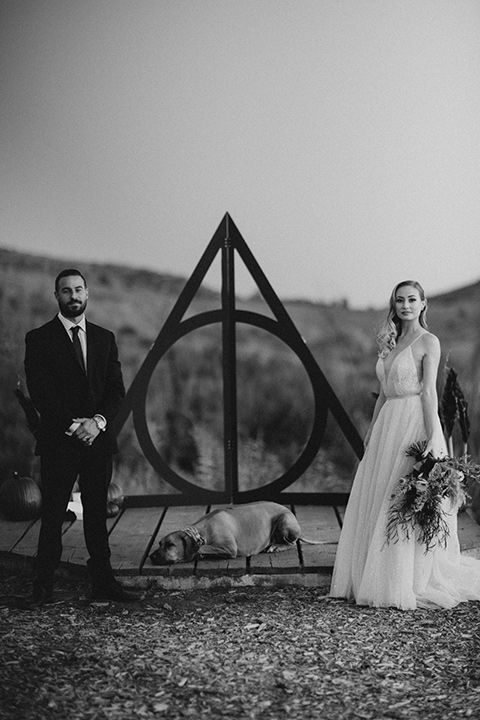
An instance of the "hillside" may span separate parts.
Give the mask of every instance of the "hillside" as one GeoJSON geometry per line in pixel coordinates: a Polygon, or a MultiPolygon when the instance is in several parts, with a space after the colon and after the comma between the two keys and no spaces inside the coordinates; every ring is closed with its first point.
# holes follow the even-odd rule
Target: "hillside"
{"type": "MultiPolygon", "coordinates": [[[[221,339],[219,326],[210,326],[181,339],[161,361],[152,379],[148,405],[150,433],[157,438],[160,449],[174,466],[210,485],[221,482],[221,339]],[[174,448],[172,416],[187,422],[190,450],[174,448]]],[[[242,480],[246,487],[256,472],[269,479],[294,460],[308,436],[311,419],[311,390],[302,366],[285,345],[262,330],[241,325],[238,329],[238,369],[242,480]]],[[[13,393],[17,378],[23,375],[24,333],[50,319],[56,311],[52,282],[60,268],[78,265],[67,258],[58,260],[0,248],[0,329],[2,345],[0,432],[0,480],[14,469],[29,473],[33,464],[32,443],[13,393]]],[[[383,310],[352,310],[344,304],[326,304],[298,300],[285,302],[286,308],[360,432],[366,431],[377,383],[374,374],[375,352],[374,331],[385,315],[383,310]]],[[[184,286],[185,278],[117,265],[84,263],[81,268],[87,277],[90,291],[89,319],[116,331],[127,386],[129,385],[184,286]]],[[[472,425],[472,448],[479,453],[480,445],[478,434],[480,373],[476,360],[480,342],[479,322],[480,282],[431,298],[428,319],[431,330],[439,336],[445,356],[456,369],[470,406],[472,425]]],[[[325,440],[325,453],[318,455],[323,486],[331,484],[333,476],[348,477],[355,461],[334,424],[329,423],[325,440]]],[[[153,478],[138,451],[131,430],[125,427],[121,460],[117,472],[132,491],[150,492],[158,480],[153,478]]],[[[187,315],[219,307],[219,294],[203,286],[187,315]]],[[[271,315],[260,296],[239,300],[239,307],[271,315]]]]}

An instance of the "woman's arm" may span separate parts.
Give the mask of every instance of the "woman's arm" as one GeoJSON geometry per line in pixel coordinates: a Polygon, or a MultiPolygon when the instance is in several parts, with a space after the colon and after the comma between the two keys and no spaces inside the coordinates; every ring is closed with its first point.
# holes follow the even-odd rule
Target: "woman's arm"
{"type": "Polygon", "coordinates": [[[380,391],[376,401],[372,418],[368,429],[364,439],[364,447],[366,448],[370,439],[371,434],[375,423],[381,408],[385,402],[386,398],[382,388],[380,388],[380,391]]]}
{"type": "Polygon", "coordinates": [[[425,456],[430,452],[435,457],[442,457],[445,453],[445,443],[438,416],[438,400],[436,386],[438,369],[441,353],[440,344],[437,337],[429,333],[423,339],[423,344],[425,353],[422,360],[423,370],[423,382],[422,401],[424,420],[427,433],[427,445],[423,454],[425,456]]]}

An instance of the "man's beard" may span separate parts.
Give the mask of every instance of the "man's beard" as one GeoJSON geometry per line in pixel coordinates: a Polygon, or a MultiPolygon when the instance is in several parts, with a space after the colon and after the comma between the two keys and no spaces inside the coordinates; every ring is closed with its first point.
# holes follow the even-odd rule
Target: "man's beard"
{"type": "Polygon", "coordinates": [[[79,316],[83,314],[86,308],[87,304],[87,299],[82,303],[74,304],[70,301],[66,303],[59,302],[60,310],[61,314],[65,317],[70,318],[74,318],[79,316]]]}

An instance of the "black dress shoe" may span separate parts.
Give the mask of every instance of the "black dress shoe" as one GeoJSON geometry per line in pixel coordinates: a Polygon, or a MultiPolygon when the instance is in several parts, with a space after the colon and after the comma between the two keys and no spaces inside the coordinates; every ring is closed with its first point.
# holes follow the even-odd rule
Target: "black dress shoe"
{"type": "Polygon", "coordinates": [[[91,599],[95,601],[107,601],[130,602],[134,602],[141,599],[141,594],[137,591],[131,591],[126,589],[119,583],[116,582],[105,586],[94,586],[91,595],[91,599]]]}

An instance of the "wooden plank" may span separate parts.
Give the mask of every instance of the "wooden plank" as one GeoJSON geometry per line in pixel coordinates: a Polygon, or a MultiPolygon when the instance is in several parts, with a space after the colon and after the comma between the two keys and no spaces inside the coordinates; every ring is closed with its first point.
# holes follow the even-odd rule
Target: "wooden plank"
{"type": "Polygon", "coordinates": [[[111,552],[111,561],[114,571],[129,574],[140,574],[141,567],[145,552],[157,529],[163,510],[157,507],[147,508],[126,508],[122,513],[110,532],[109,541],[111,552]]]}
{"type": "MultiPolygon", "coordinates": [[[[86,565],[89,555],[85,543],[83,527],[83,519],[78,517],[73,523],[65,528],[62,538],[62,552],[61,563],[80,565],[86,565]]],[[[107,526],[109,533],[119,520],[119,515],[107,519],[107,526]]]]}
{"type": "MultiPolygon", "coordinates": [[[[176,506],[167,508],[154,542],[152,550],[156,548],[157,542],[163,537],[171,532],[182,529],[193,524],[207,512],[206,506],[176,506]]],[[[143,569],[143,573],[147,573],[152,575],[159,574],[166,574],[174,576],[193,574],[195,569],[195,561],[173,565],[155,566],[147,560],[143,569]]]]}
{"type": "MultiPolygon", "coordinates": [[[[198,560],[196,565],[195,572],[196,575],[206,575],[213,574],[218,576],[228,574],[244,574],[246,571],[246,557],[228,558],[221,558],[213,556],[211,558],[207,557],[198,560]]],[[[226,505],[215,505],[210,508],[210,511],[218,509],[222,509],[230,506],[226,505]]]]}
{"type": "Polygon", "coordinates": [[[295,514],[300,525],[302,536],[315,541],[337,542],[339,538],[341,529],[334,509],[333,507],[323,506],[295,506],[295,514]]]}
{"type": "Polygon", "coordinates": [[[250,572],[255,573],[277,573],[296,572],[301,570],[300,559],[297,544],[287,548],[288,549],[269,553],[264,552],[250,557],[250,572]]]}
{"type": "Polygon", "coordinates": [[[309,545],[300,541],[303,568],[307,570],[320,567],[333,567],[340,531],[338,520],[333,507],[323,506],[296,506],[295,510],[302,532],[302,536],[308,539],[328,543],[324,545],[309,545]]]}
{"type": "MultiPolygon", "coordinates": [[[[137,572],[149,542],[170,532],[194,523],[206,512],[206,508],[199,506],[166,508],[165,516],[157,532],[155,531],[163,513],[164,508],[128,508],[126,517],[118,516],[107,520],[110,529],[114,528],[111,534],[112,559],[121,571],[137,572]],[[135,510],[136,515],[128,515],[135,510]]],[[[332,507],[300,505],[294,508],[304,536],[316,540],[338,541],[339,531],[338,520],[332,507]]],[[[40,521],[13,522],[0,520],[0,551],[34,557],[36,553],[40,521]]],[[[249,569],[252,573],[297,572],[296,552],[288,551],[280,554],[263,554],[249,560],[249,569]]],[[[61,561],[85,564],[87,557],[83,534],[83,524],[80,519],[71,524],[66,524],[63,537],[64,551],[61,561]]],[[[320,567],[332,567],[337,545],[311,546],[301,543],[304,569],[308,572],[320,567]]],[[[480,548],[480,527],[471,516],[470,511],[458,514],[458,532],[462,552],[480,548]]],[[[247,569],[245,557],[232,560],[200,560],[197,564],[197,574],[245,573],[247,569]]],[[[194,571],[195,563],[157,567],[150,565],[147,559],[143,572],[154,574],[188,575],[194,571]]],[[[345,508],[338,508],[342,516],[345,508]]]]}
{"type": "MultiPolygon", "coordinates": [[[[12,549],[15,554],[17,554],[28,557],[36,557],[40,530],[41,525],[40,520],[36,520],[33,524],[31,524],[26,533],[12,549]]],[[[62,532],[63,533],[71,527],[71,522],[68,522],[63,523],[62,532]]]]}
{"type": "Polygon", "coordinates": [[[343,524],[344,514],[345,516],[346,505],[337,505],[335,508],[338,514],[340,519],[340,523],[343,524]]]}
{"type": "MultiPolygon", "coordinates": [[[[225,495],[224,493],[211,492],[212,497],[200,500],[196,497],[187,496],[180,493],[170,494],[140,495],[127,495],[124,499],[126,507],[170,507],[175,507],[179,508],[188,506],[193,507],[206,507],[210,504],[215,503],[226,502],[225,495]],[[218,497],[223,494],[224,497],[218,497]]],[[[205,495],[210,495],[209,491],[205,490],[205,495]]]]}
{"type": "Polygon", "coordinates": [[[192,525],[207,513],[207,506],[200,506],[176,506],[168,507],[159,529],[158,535],[158,539],[173,531],[180,530],[188,526],[192,525]]]}
{"type": "Polygon", "coordinates": [[[0,519],[0,552],[11,552],[21,539],[29,530],[36,521],[35,520],[21,521],[11,521],[4,519],[0,519]]]}
{"type": "Polygon", "coordinates": [[[250,557],[250,572],[255,573],[293,573],[301,571],[300,559],[297,546],[296,544],[284,550],[269,553],[265,552],[250,557]]]}
{"type": "MultiPolygon", "coordinates": [[[[326,505],[330,506],[345,505],[348,500],[349,493],[343,492],[325,493],[293,492],[282,491],[279,495],[268,499],[287,505],[326,505]]],[[[126,507],[168,507],[199,506],[199,499],[195,497],[188,497],[178,493],[173,494],[137,495],[125,496],[126,507]]],[[[219,504],[226,501],[224,493],[218,493],[216,491],[211,493],[210,498],[206,497],[205,504],[219,504]]],[[[262,500],[256,490],[249,492],[250,497],[245,497],[242,502],[252,502],[262,500]]],[[[205,491],[205,496],[210,495],[209,491],[205,491]]]]}
{"type": "Polygon", "coordinates": [[[37,552],[38,540],[40,528],[40,520],[36,520],[30,527],[13,549],[13,553],[28,557],[35,557],[37,552]]]}
{"type": "Polygon", "coordinates": [[[466,551],[478,548],[480,548],[480,525],[476,523],[471,510],[469,509],[458,514],[458,533],[461,551],[466,551]]]}
{"type": "Polygon", "coordinates": [[[235,575],[241,575],[247,572],[247,557],[238,557],[236,558],[230,558],[226,560],[227,566],[227,570],[228,574],[235,575]]]}

